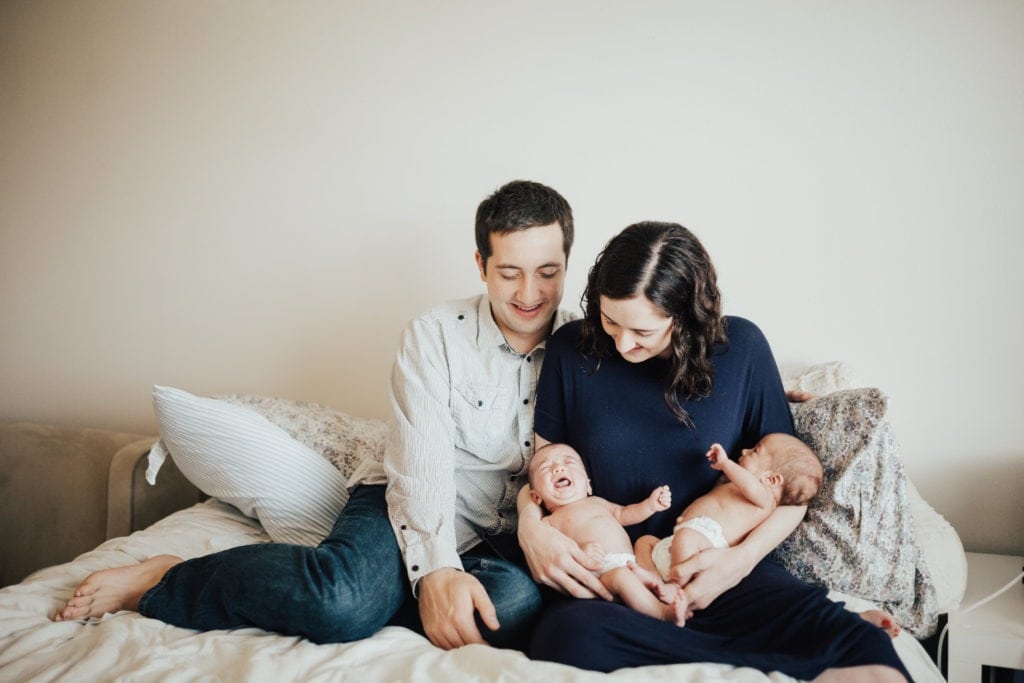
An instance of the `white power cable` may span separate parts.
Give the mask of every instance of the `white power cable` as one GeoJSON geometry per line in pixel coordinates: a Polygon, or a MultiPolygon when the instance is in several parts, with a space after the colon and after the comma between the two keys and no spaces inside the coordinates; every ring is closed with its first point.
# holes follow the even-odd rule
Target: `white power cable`
{"type": "Polygon", "coordinates": [[[942,660],[943,644],[946,633],[952,621],[975,609],[993,600],[1013,587],[1019,584],[1024,577],[1024,571],[1022,571],[1004,586],[991,594],[985,597],[966,608],[959,610],[954,614],[949,615],[947,622],[940,634],[937,653],[937,664],[940,671],[942,670],[942,660]]]}

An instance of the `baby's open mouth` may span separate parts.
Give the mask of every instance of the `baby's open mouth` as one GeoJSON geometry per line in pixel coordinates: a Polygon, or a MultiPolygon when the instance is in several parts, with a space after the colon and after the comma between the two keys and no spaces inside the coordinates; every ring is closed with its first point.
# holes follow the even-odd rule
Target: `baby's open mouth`
{"type": "Polygon", "coordinates": [[[571,485],[572,483],[571,479],[567,477],[560,477],[554,482],[555,488],[561,488],[566,487],[571,485]]]}

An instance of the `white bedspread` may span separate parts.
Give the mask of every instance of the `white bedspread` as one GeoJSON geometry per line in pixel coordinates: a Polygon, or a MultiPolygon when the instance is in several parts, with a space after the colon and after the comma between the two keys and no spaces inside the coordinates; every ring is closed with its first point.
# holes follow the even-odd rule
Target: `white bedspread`
{"type": "MultiPolygon", "coordinates": [[[[552,663],[531,661],[519,652],[475,645],[448,652],[434,647],[423,637],[400,627],[387,627],[370,639],[350,644],[317,645],[300,638],[279,636],[256,629],[199,633],[126,612],[87,621],[53,623],[49,618],[70,596],[75,587],[92,571],[132,563],[164,552],[188,558],[232,546],[269,540],[258,525],[229,506],[211,500],[175,514],[131,536],[112,539],[70,563],[40,570],[19,584],[0,590],[0,681],[339,681],[543,681],[571,683],[593,681],[650,681],[756,683],[794,681],[789,676],[715,664],[685,664],[619,670],[611,674],[599,674],[552,663]]],[[[939,682],[943,680],[921,646],[911,636],[900,635],[895,642],[899,654],[918,683],[939,682]]]]}

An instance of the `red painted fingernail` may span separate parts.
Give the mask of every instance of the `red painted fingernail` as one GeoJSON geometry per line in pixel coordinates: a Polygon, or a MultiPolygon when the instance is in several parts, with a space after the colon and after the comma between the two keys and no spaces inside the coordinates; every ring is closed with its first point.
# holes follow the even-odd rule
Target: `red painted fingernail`
{"type": "Polygon", "coordinates": [[[888,627],[891,626],[891,621],[887,619],[886,619],[882,622],[884,627],[888,627]]]}

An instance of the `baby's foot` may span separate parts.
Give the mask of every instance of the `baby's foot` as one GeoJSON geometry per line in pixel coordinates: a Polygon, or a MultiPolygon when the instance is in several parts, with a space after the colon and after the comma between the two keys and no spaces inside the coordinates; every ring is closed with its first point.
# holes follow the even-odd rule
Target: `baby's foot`
{"type": "Polygon", "coordinates": [[[675,585],[663,582],[660,576],[655,572],[638,565],[632,561],[628,561],[627,566],[640,580],[643,585],[663,603],[670,604],[674,599],[678,589],[675,585]]]}
{"type": "Polygon", "coordinates": [[[136,565],[123,566],[95,572],[89,575],[75,591],[64,607],[54,615],[53,620],[58,621],[81,619],[100,616],[122,610],[136,611],[141,597],[147,590],[157,584],[169,568],[183,561],[179,557],[168,555],[158,555],[136,565]]]}
{"type": "Polygon", "coordinates": [[[677,590],[674,599],[664,607],[664,620],[672,622],[680,627],[684,626],[686,619],[691,615],[688,611],[688,601],[684,590],[677,590]]]}
{"type": "Polygon", "coordinates": [[[880,610],[869,610],[859,613],[859,616],[877,627],[886,631],[891,638],[896,638],[899,634],[901,629],[892,615],[880,610]]]}
{"type": "Polygon", "coordinates": [[[682,592],[680,588],[674,584],[662,582],[657,583],[652,590],[652,591],[659,600],[666,604],[672,604],[676,599],[679,593],[682,592]]]}

